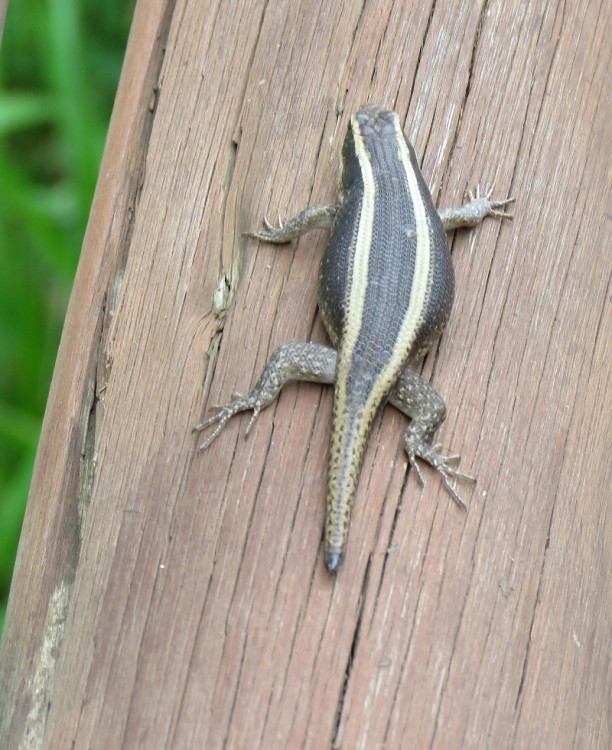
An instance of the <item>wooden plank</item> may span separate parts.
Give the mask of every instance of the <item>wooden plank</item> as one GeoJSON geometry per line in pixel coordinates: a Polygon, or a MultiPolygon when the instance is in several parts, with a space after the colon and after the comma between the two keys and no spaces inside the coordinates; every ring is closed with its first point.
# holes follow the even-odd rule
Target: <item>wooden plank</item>
{"type": "Polygon", "coordinates": [[[603,748],[609,735],[609,632],[610,528],[605,501],[610,488],[610,227],[608,6],[604,3],[436,3],[426,7],[398,2],[207,3],[139,4],[97,193],[54,378],[0,653],[0,683],[8,686],[0,714],[1,747],[84,747],[603,748]],[[335,582],[324,570],[320,549],[331,390],[308,384],[289,386],[243,438],[247,417],[235,419],[203,455],[189,429],[209,406],[251,386],[275,347],[289,340],[327,340],[315,312],[317,266],[326,234],[314,232],[289,249],[258,245],[240,236],[266,213],[287,216],[310,203],[333,201],[339,148],[349,116],[366,99],[392,106],[403,117],[438,203],[457,204],[467,186],[496,184],[496,195],[516,194],[515,220],[451,238],[457,278],[456,304],[446,335],[423,367],[447,402],[449,417],[439,436],[480,479],[465,490],[470,512],[461,514],[431,471],[424,490],[409,470],[400,442],[405,420],[388,408],[375,425],[361,480],[345,565],[335,582]]]}
{"type": "Polygon", "coordinates": [[[2,41],[5,21],[8,2],[8,0],[0,0],[0,42],[2,41]]]}

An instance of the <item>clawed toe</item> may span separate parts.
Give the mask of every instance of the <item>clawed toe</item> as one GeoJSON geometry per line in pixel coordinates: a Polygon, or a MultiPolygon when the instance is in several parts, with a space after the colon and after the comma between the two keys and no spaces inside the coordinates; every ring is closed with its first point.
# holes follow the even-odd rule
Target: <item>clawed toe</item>
{"type": "Polygon", "coordinates": [[[513,215],[505,211],[496,210],[513,202],[514,202],[515,198],[511,198],[501,201],[491,201],[491,210],[490,214],[499,218],[513,219],[513,215]]]}
{"type": "Polygon", "coordinates": [[[202,431],[212,424],[220,419],[220,415],[224,408],[217,405],[210,407],[211,411],[217,412],[204,421],[196,425],[192,429],[192,433],[198,433],[202,431]]]}
{"type": "Polygon", "coordinates": [[[258,416],[261,408],[257,405],[253,405],[253,412],[250,418],[245,431],[245,437],[248,436],[254,423],[258,416]]]}
{"type": "Polygon", "coordinates": [[[198,451],[206,450],[219,434],[230,419],[235,415],[241,412],[251,409],[253,412],[246,428],[245,435],[248,435],[254,422],[261,410],[261,403],[250,398],[234,394],[233,399],[230,403],[224,406],[214,406],[210,409],[216,412],[204,421],[193,428],[192,431],[198,433],[216,423],[218,424],[202,444],[198,447],[198,451]]]}
{"type": "Polygon", "coordinates": [[[437,444],[430,446],[426,445],[413,448],[407,446],[410,465],[414,468],[422,486],[426,484],[417,459],[420,459],[430,464],[441,476],[447,490],[453,499],[462,509],[467,510],[467,506],[458,493],[454,485],[451,481],[451,477],[475,482],[476,478],[457,469],[448,463],[460,460],[460,456],[456,454],[446,456],[439,452],[441,448],[441,444],[437,444]]]}
{"type": "Polygon", "coordinates": [[[449,480],[447,475],[444,471],[440,471],[444,484],[447,490],[455,502],[465,511],[467,511],[467,505],[461,498],[455,488],[449,480]]]}
{"type": "Polygon", "coordinates": [[[471,202],[482,200],[486,201],[489,205],[489,210],[488,215],[494,216],[501,218],[512,219],[513,215],[505,211],[499,210],[515,201],[514,196],[503,200],[491,200],[491,197],[494,191],[494,185],[487,192],[481,192],[480,184],[478,184],[474,193],[470,190],[467,191],[467,196],[471,202]]]}
{"type": "Polygon", "coordinates": [[[207,449],[216,438],[219,434],[223,428],[227,420],[227,419],[221,421],[215,429],[198,448],[198,452],[201,452],[207,449]]]}

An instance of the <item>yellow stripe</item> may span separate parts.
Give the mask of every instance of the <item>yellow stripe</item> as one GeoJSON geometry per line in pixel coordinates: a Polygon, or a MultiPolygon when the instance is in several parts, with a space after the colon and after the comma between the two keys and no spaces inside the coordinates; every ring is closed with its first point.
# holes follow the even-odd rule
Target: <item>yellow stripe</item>
{"type": "Polygon", "coordinates": [[[351,361],[342,361],[342,353],[348,353],[350,360],[361,328],[368,278],[368,268],[373,229],[375,197],[375,182],[369,156],[362,137],[357,119],[353,115],[351,124],[356,152],[359,162],[364,189],[354,260],[352,264],[352,276],[348,308],[344,315],[346,327],[343,332],[336,386],[338,399],[343,411],[346,401],[346,377],[350,368],[351,361]]]}
{"type": "MultiPolygon", "coordinates": [[[[368,271],[370,252],[372,241],[376,187],[369,154],[364,143],[357,120],[354,115],[351,119],[351,125],[356,153],[364,186],[358,232],[353,261],[351,265],[352,275],[347,309],[344,313],[345,328],[343,332],[339,352],[335,390],[335,416],[330,449],[328,498],[333,497],[335,501],[343,494],[339,485],[340,476],[339,470],[347,444],[357,435],[347,435],[345,430],[347,409],[347,378],[362,322],[368,278],[368,271]]],[[[335,543],[341,543],[337,535],[346,536],[349,515],[345,516],[345,528],[337,526],[335,513],[328,514],[328,522],[334,530],[333,534],[328,527],[328,535],[332,533],[335,543]]],[[[354,487],[342,487],[351,496],[354,492],[354,487]]],[[[356,484],[358,474],[355,470],[352,485],[356,484]]]]}
{"type": "Polygon", "coordinates": [[[410,156],[397,115],[394,115],[394,124],[398,148],[398,156],[404,168],[415,215],[417,244],[414,271],[408,309],[406,311],[390,358],[378,377],[364,411],[366,415],[378,407],[382,394],[387,392],[396,380],[403,365],[406,353],[414,344],[418,321],[422,317],[426,298],[427,285],[431,259],[431,246],[426,207],[423,202],[416,175],[411,163],[410,156]]]}
{"type": "Polygon", "coordinates": [[[414,343],[415,335],[418,321],[422,317],[426,299],[432,252],[427,210],[422,198],[416,174],[412,166],[408,149],[397,115],[394,115],[394,124],[397,136],[399,157],[405,169],[416,222],[416,233],[417,243],[414,273],[410,297],[409,305],[397,339],[391,361],[401,361],[402,357],[414,343]]]}
{"type": "Polygon", "coordinates": [[[358,426],[354,422],[350,434],[346,430],[346,382],[357,340],[361,329],[368,278],[368,270],[372,236],[376,190],[370,158],[355,117],[351,121],[354,143],[364,185],[364,193],[358,230],[348,307],[345,313],[345,325],[339,355],[337,371],[334,425],[330,455],[328,499],[333,504],[328,509],[326,541],[331,550],[341,549],[346,542],[350,510],[358,479],[356,466],[340,488],[339,468],[347,459],[347,454],[363,449],[364,428],[372,419],[382,400],[397,379],[405,360],[406,354],[414,344],[419,320],[423,316],[432,251],[426,207],[422,199],[415,171],[411,164],[410,155],[398,118],[394,114],[394,126],[399,159],[404,169],[415,216],[417,245],[414,272],[408,308],[405,312],[390,358],[379,374],[362,411],[358,426]],[[341,497],[349,504],[344,507],[335,505],[341,497]]]}

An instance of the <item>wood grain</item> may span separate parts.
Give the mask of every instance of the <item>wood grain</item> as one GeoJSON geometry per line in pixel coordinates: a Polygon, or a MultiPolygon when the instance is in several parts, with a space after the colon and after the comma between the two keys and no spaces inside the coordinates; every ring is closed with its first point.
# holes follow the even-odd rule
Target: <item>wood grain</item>
{"type": "Polygon", "coordinates": [[[0,651],[0,745],[4,748],[605,748],[610,734],[610,529],[611,339],[610,270],[610,6],[604,2],[504,3],[300,2],[283,0],[207,3],[158,1],[138,4],[100,179],[54,375],[0,651]],[[400,443],[405,420],[389,408],[375,424],[362,474],[345,565],[334,582],[320,559],[331,391],[312,384],[289,385],[243,439],[248,417],[235,418],[204,454],[189,429],[212,406],[251,386],[275,347],[287,341],[327,341],[316,311],[316,275],[326,233],[309,234],[294,247],[273,248],[241,238],[264,214],[288,216],[307,205],[334,200],[338,153],[350,113],[367,99],[398,110],[439,205],[457,205],[467,187],[495,185],[496,196],[516,195],[515,219],[451,237],[457,284],[456,304],[446,334],[423,368],[447,402],[449,416],[438,436],[479,478],[462,515],[431,471],[423,490],[409,469],[400,443]]]}

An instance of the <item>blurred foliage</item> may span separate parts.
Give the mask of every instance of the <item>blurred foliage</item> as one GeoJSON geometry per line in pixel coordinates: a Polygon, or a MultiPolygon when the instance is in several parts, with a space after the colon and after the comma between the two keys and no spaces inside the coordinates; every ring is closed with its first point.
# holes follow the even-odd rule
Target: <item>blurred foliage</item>
{"type": "Polygon", "coordinates": [[[108,124],[122,64],[134,3],[117,0],[31,0],[25,3],[9,1],[0,58],[0,633],[2,628],[11,576],[46,400],[65,313],[99,169],[108,124]]]}

